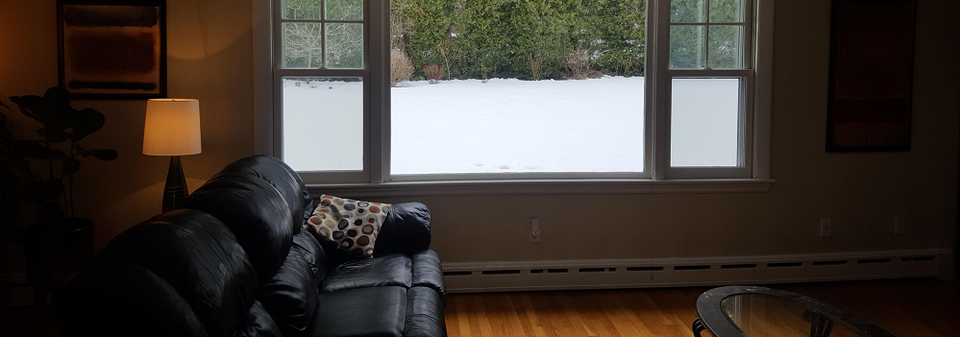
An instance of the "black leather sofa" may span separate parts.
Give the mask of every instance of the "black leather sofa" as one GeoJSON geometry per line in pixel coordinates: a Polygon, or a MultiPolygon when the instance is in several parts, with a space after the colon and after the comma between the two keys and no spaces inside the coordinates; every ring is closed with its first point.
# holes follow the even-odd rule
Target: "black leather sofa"
{"type": "Polygon", "coordinates": [[[231,164],[187,198],[181,209],[161,214],[118,235],[106,246],[89,268],[75,275],[54,293],[53,302],[64,336],[404,336],[445,336],[444,289],[439,258],[430,248],[430,212],[420,203],[395,204],[391,209],[378,238],[373,259],[354,259],[323,245],[300,226],[313,210],[313,201],[298,175],[277,158],[256,155],[231,164]]]}

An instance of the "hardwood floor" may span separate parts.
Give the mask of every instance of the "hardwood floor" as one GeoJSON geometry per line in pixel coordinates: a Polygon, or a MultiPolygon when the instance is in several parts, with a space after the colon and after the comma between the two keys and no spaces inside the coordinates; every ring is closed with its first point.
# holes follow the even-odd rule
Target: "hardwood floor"
{"type": "MultiPolygon", "coordinates": [[[[690,325],[697,316],[695,306],[696,300],[706,287],[678,288],[623,290],[569,291],[448,295],[445,316],[449,336],[675,336],[692,337],[690,325]]],[[[879,325],[897,337],[924,336],[960,336],[960,281],[927,280],[913,280],[820,283],[791,285],[773,285],[772,287],[810,296],[845,309],[862,318],[879,325]]],[[[37,309],[30,307],[0,307],[0,336],[56,337],[60,335],[55,318],[49,308],[37,309]]],[[[836,330],[831,336],[842,336],[836,330]]],[[[765,334],[770,337],[784,334],[765,334]]]]}
{"type": "MultiPolygon", "coordinates": [[[[570,291],[473,294],[452,294],[447,296],[446,321],[448,336],[692,336],[690,325],[697,316],[695,304],[700,294],[710,288],[667,288],[662,289],[570,291]]],[[[816,298],[842,308],[885,329],[896,336],[960,336],[960,282],[929,280],[896,280],[890,281],[846,282],[770,286],[816,298]]]]}

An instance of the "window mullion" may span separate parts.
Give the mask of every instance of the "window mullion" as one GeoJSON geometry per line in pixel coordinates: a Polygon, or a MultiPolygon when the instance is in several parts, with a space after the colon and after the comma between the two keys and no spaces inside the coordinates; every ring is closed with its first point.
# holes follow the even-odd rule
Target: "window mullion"
{"type": "MultiPolygon", "coordinates": [[[[658,71],[656,59],[658,47],[656,42],[652,42],[648,37],[645,41],[645,49],[644,53],[645,67],[644,82],[645,86],[644,95],[644,159],[644,174],[651,179],[655,179],[656,165],[657,160],[655,159],[656,153],[655,145],[657,144],[655,136],[656,114],[657,109],[655,96],[656,94],[656,74],[658,71]]],[[[659,13],[657,0],[653,0],[648,2],[645,15],[647,17],[645,31],[646,37],[657,36],[659,29],[656,16],[659,13]]]]}
{"type": "Polygon", "coordinates": [[[326,46],[327,42],[326,35],[326,31],[327,27],[325,19],[326,19],[325,12],[325,0],[321,0],[320,12],[321,24],[320,22],[321,30],[320,38],[321,40],[321,63],[320,68],[327,68],[326,57],[326,46]]]}
{"type": "Polygon", "coordinates": [[[705,14],[704,21],[706,24],[703,31],[703,52],[704,60],[703,69],[710,69],[709,55],[710,47],[709,43],[710,25],[711,25],[710,18],[710,0],[704,0],[705,6],[705,14]]]}
{"type": "Polygon", "coordinates": [[[672,96],[669,76],[670,38],[671,27],[670,16],[670,0],[656,0],[657,4],[655,13],[656,17],[655,21],[658,37],[667,37],[654,39],[656,45],[654,81],[654,143],[652,144],[654,153],[654,167],[650,177],[655,180],[662,180],[666,178],[666,174],[670,164],[670,134],[671,120],[670,111],[671,105],[670,101],[672,96]]]}
{"type": "Polygon", "coordinates": [[[369,125],[365,148],[369,149],[368,160],[370,164],[370,183],[381,183],[389,180],[390,168],[389,154],[391,134],[390,125],[390,108],[391,104],[389,79],[390,57],[390,31],[389,18],[390,14],[389,1],[367,1],[367,27],[365,31],[367,46],[365,59],[371,75],[370,98],[367,102],[369,106],[369,125]]]}

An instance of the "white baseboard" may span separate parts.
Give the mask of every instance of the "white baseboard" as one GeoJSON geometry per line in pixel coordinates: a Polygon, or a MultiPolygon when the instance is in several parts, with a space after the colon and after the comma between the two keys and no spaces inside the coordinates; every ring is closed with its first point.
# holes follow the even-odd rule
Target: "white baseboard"
{"type": "Polygon", "coordinates": [[[445,285],[449,293],[461,293],[552,290],[598,289],[697,286],[714,286],[736,284],[765,284],[923,277],[937,277],[943,279],[952,279],[954,275],[954,252],[950,249],[930,249],[924,250],[884,251],[814,254],[723,257],[586,260],[443,263],[445,285]]]}
{"type": "MultiPolygon", "coordinates": [[[[950,249],[928,249],[922,250],[885,251],[840,253],[723,257],[628,259],[494,262],[443,263],[444,280],[448,293],[466,293],[523,291],[637,288],[696,286],[715,286],[735,284],[766,284],[925,277],[937,277],[941,279],[953,279],[955,271],[954,252],[950,249]]],[[[32,288],[28,285],[24,274],[0,274],[0,306],[31,305],[33,299],[32,288]]]]}

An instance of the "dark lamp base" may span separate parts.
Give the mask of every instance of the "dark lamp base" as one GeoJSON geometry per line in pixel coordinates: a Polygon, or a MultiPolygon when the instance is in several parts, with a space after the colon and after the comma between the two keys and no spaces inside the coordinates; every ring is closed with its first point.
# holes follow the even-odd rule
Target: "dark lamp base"
{"type": "Polygon", "coordinates": [[[179,156],[173,156],[171,159],[163,195],[162,206],[162,211],[166,212],[180,207],[182,202],[188,195],[188,191],[184,175],[182,170],[181,161],[179,156]]]}

